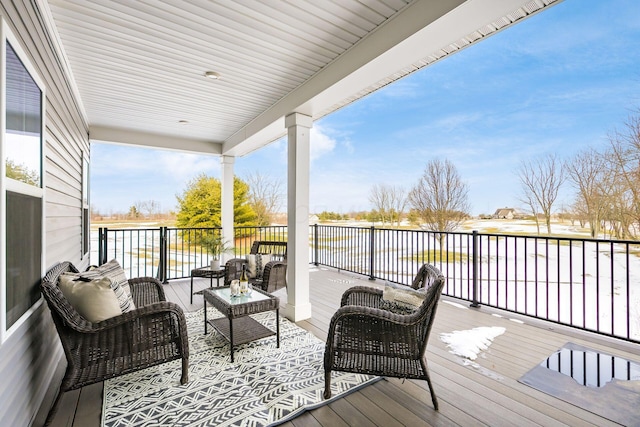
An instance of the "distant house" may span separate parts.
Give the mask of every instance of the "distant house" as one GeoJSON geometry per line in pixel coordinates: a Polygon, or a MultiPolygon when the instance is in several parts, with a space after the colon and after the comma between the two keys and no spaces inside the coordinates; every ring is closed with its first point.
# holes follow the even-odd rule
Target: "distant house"
{"type": "Polygon", "coordinates": [[[516,213],[515,209],[511,208],[498,208],[493,215],[494,220],[495,219],[512,219],[515,217],[516,213]]]}

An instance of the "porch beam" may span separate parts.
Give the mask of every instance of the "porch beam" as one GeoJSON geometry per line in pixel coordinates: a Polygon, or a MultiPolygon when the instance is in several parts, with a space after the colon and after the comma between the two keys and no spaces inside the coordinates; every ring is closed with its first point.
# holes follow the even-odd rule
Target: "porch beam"
{"type": "MultiPolygon", "coordinates": [[[[458,9],[467,10],[469,3],[488,9],[487,15],[493,17],[497,4],[507,4],[507,13],[516,8],[520,2],[512,0],[440,0],[436,2],[423,0],[413,2],[392,18],[350,48],[347,54],[343,54],[324,67],[313,76],[271,106],[225,141],[223,153],[240,156],[259,148],[282,136],[282,117],[292,111],[318,118],[321,112],[350,96],[356,95],[376,82],[387,78],[401,68],[407,67],[477,29],[480,25],[472,14],[462,26],[448,16],[458,9]],[[403,55],[397,55],[399,49],[403,55]],[[404,48],[409,43],[410,49],[404,48]]],[[[493,20],[479,21],[484,24],[493,20]]]]}
{"type": "Polygon", "coordinates": [[[309,180],[310,154],[310,130],[313,122],[312,117],[297,113],[291,113],[285,117],[285,126],[288,132],[288,234],[287,259],[288,257],[287,303],[284,311],[287,318],[295,322],[306,319],[311,318],[311,307],[309,293],[309,180]]]}
{"type": "MultiPolygon", "coordinates": [[[[230,242],[233,246],[234,238],[234,169],[235,157],[231,156],[221,156],[221,216],[222,236],[223,242],[230,242]]],[[[224,254],[222,258],[226,258],[226,254],[224,254]]]]}
{"type": "Polygon", "coordinates": [[[89,139],[93,142],[101,142],[128,145],[132,145],[157,149],[173,150],[197,154],[218,155],[222,153],[222,143],[214,141],[187,138],[176,136],[171,136],[146,132],[136,131],[129,129],[124,129],[94,125],[89,128],[89,139]]]}

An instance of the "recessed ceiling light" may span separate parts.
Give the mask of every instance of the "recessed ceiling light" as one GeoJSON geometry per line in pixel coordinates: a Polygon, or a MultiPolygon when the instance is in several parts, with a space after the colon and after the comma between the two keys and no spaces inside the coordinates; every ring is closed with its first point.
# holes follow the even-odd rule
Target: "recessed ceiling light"
{"type": "Polygon", "coordinates": [[[189,121],[187,120],[179,120],[178,123],[182,125],[185,125],[189,123],[189,121]]]}
{"type": "Polygon", "coordinates": [[[221,78],[221,75],[218,73],[214,71],[208,71],[206,72],[205,72],[204,76],[211,79],[216,80],[221,78]]]}

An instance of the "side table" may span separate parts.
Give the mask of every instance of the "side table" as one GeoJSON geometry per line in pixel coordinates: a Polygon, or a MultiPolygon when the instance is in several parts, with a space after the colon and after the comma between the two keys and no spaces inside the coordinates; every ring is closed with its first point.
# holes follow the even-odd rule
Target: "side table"
{"type": "Polygon", "coordinates": [[[254,289],[251,294],[239,297],[231,297],[229,286],[215,289],[207,289],[203,290],[204,302],[204,333],[207,334],[208,325],[212,326],[230,342],[230,360],[234,363],[234,346],[271,336],[276,334],[276,342],[278,349],[280,345],[280,339],[279,298],[260,290],[254,289]],[[268,311],[275,311],[275,321],[276,331],[271,330],[255,320],[250,315],[268,311]],[[209,303],[224,315],[223,317],[207,320],[207,303],[209,303]]]}
{"type": "MultiPolygon", "coordinates": [[[[212,269],[208,266],[197,268],[191,270],[190,281],[190,303],[193,304],[193,281],[194,277],[210,278],[210,289],[213,288],[213,279],[216,278],[216,287],[220,287],[219,280],[225,277],[225,268],[223,264],[220,269],[216,270],[212,269]]],[[[194,294],[201,294],[203,291],[199,291],[194,294]]]]}

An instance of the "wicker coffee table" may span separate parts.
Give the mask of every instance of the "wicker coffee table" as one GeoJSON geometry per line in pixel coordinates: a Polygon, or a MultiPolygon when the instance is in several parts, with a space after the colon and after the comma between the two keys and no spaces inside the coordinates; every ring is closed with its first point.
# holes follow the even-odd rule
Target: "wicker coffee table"
{"type": "Polygon", "coordinates": [[[239,297],[231,297],[229,286],[220,288],[208,289],[203,290],[204,302],[204,333],[207,334],[208,325],[212,326],[230,342],[230,350],[231,362],[234,362],[234,346],[242,344],[273,335],[276,335],[278,349],[280,344],[279,311],[279,298],[262,291],[254,289],[250,295],[239,297]],[[267,311],[275,311],[276,321],[276,328],[275,332],[264,326],[249,316],[249,315],[267,311]],[[225,317],[207,320],[207,302],[222,313],[225,317]]]}

